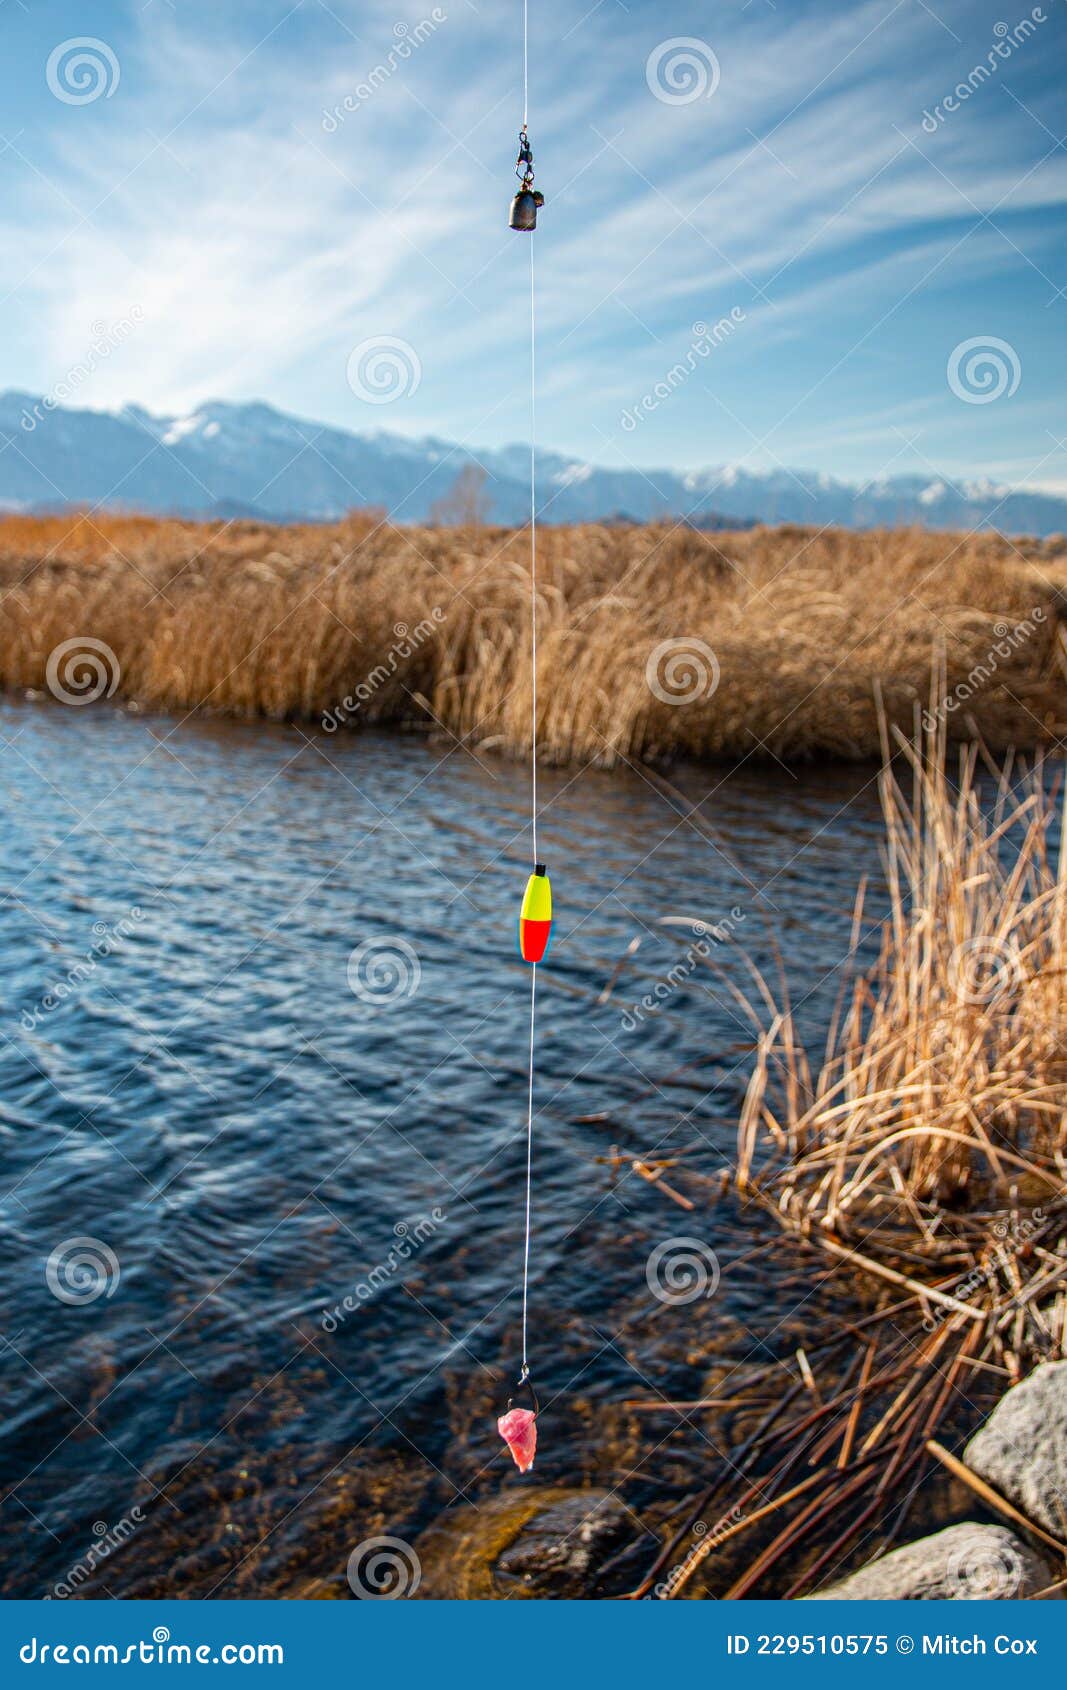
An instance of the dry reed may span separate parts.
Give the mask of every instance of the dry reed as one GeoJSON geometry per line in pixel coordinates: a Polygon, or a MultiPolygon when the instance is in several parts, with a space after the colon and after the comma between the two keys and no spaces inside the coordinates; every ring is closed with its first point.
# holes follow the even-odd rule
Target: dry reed
{"type": "MultiPolygon", "coordinates": [[[[1067,548],[1062,541],[1012,543],[993,535],[765,529],[706,535],[683,526],[546,528],[540,545],[540,739],[546,757],[557,762],[757,755],[871,755],[878,749],[877,682],[891,723],[909,724],[937,653],[946,665],[946,721],[962,737],[979,731],[990,746],[1033,745],[1067,729],[1067,681],[1057,619],[1067,602],[1067,548]],[[672,652],[677,660],[666,702],[649,685],[650,673],[667,682],[672,652]],[[703,652],[696,641],[715,652],[718,684],[703,652]]],[[[401,529],[369,511],[330,527],[279,528],[248,522],[205,525],[96,514],[0,520],[0,686],[46,695],[49,655],[69,639],[98,639],[115,654],[116,696],[168,711],[372,722],[441,727],[478,748],[528,754],[530,697],[528,536],[523,530],[401,529]]]]}
{"type": "MultiPolygon", "coordinates": [[[[736,1184],[746,1199],[765,1208],[787,1239],[881,1298],[879,1306],[789,1362],[750,1371],[711,1406],[718,1412],[793,1380],[766,1427],[724,1463],[633,1594],[678,1596],[726,1536],[692,1537],[700,1518],[736,1519],[730,1538],[781,1509],[782,1519],[727,1588],[712,1586],[720,1596],[803,1594],[861,1550],[863,1560],[894,1542],[930,1468],[943,1465],[1018,1524],[1020,1517],[935,1440],[945,1424],[974,1430],[973,1396],[994,1382],[1007,1386],[1043,1360],[1067,1357],[1067,1067],[1063,1020],[1067,987],[1067,847],[1062,834],[1063,804],[1043,766],[983,771],[977,748],[961,748],[954,759],[942,727],[898,742],[881,775],[888,901],[876,961],[851,973],[820,1062],[803,1049],[785,986],[775,988],[753,967],[754,993],[737,993],[762,1030],[739,1128],[736,1184]],[[807,1545],[832,1520],[831,1543],[814,1554],[807,1545]]],[[[853,939],[863,932],[863,888],[856,903],[853,939]]],[[[1063,1557],[1067,1549],[1035,1526],[1034,1533],[1063,1557]]]]}
{"type": "MultiPolygon", "coordinates": [[[[782,1226],[841,1253],[862,1239],[863,1252],[885,1272],[901,1248],[912,1263],[958,1261],[980,1242],[991,1288],[1006,1265],[998,1260],[1062,1197],[1067,1166],[1067,1047],[1063,1038],[1067,980],[1067,860],[1060,805],[1042,764],[1018,774],[1009,762],[983,794],[978,747],[960,747],[955,775],[942,730],[901,745],[908,782],[887,759],[881,777],[889,906],[876,963],[852,978],[817,1070],[800,1043],[789,1004],[757,976],[763,1007],[745,1000],[753,1015],[772,1018],[763,1031],[740,1122],[737,1176],[739,1187],[770,1208],[782,1226]],[[1011,1236],[1001,1241],[988,1230],[992,1215],[1010,1220],[1011,1236]]],[[[1067,1291],[1051,1288],[1055,1318],[1033,1297],[1019,1307],[1017,1350],[1063,1348],[1067,1291]]],[[[863,927],[863,889],[854,916],[854,935],[863,927]]],[[[931,1298],[949,1307],[945,1291],[931,1298]]]]}

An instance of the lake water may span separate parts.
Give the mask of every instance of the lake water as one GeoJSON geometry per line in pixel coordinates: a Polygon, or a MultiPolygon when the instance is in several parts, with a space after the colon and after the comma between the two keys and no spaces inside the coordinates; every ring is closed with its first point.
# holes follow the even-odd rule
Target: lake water
{"type": "MultiPolygon", "coordinates": [[[[103,709],[4,704],[0,849],[5,990],[0,1049],[2,1384],[0,1547],[5,1595],[345,1595],[348,1552],[376,1532],[411,1539],[446,1511],[471,1509],[518,1482],[493,1428],[517,1369],[529,974],[515,958],[515,918],[528,867],[528,771],[415,737],[310,735],[295,727],[172,722],[103,709]],[[104,1540],[114,1550],[87,1576],[88,1552],[104,1540]]],[[[542,1407],[538,1483],[612,1485],[638,1515],[698,1486],[708,1448],[691,1426],[625,1413],[626,1398],[700,1395],[712,1353],[737,1364],[789,1350],[815,1307],[796,1278],[759,1253],[767,1224],[712,1196],[711,1177],[727,1164],[751,1058],[751,1029],[727,987],[746,984],[742,949],[768,968],[779,945],[808,1035],[826,1029],[860,873],[877,871],[881,819],[870,767],[795,772],[752,765],[672,774],[715,837],[638,771],[542,771],[541,851],[553,878],[558,929],[541,973],[530,1345],[542,1407]],[[722,1265],[718,1294],[678,1308],[656,1300],[645,1281],[649,1253],[678,1234],[703,1240],[722,1265]],[[630,1157],[684,1154],[667,1178],[698,1206],[689,1213],[628,1169],[630,1157]],[[729,924],[734,936],[692,962],[693,932],[662,917],[729,924]],[[605,1003],[597,1000],[635,937],[641,941],[605,1003]]]]}

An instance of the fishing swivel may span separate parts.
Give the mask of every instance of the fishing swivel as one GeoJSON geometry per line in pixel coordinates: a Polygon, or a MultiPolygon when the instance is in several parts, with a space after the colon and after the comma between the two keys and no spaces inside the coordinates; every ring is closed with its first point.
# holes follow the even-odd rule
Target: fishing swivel
{"type": "Polygon", "coordinates": [[[531,232],[536,228],[537,211],[544,203],[544,195],[533,188],[534,174],[533,156],[525,124],[519,134],[519,146],[516,170],[521,185],[511,204],[509,223],[513,230],[531,232]]]}

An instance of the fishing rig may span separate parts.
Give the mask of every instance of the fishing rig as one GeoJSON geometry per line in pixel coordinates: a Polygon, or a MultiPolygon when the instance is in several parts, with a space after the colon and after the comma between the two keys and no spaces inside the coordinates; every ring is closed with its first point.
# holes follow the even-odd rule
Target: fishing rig
{"type": "Polygon", "coordinates": [[[520,187],[512,200],[509,225],[513,230],[532,233],[536,228],[537,211],[544,205],[544,194],[534,188],[534,174],[533,155],[528,135],[525,118],[519,136],[519,147],[516,165],[516,175],[520,181],[520,187]]]}
{"type": "MultiPolygon", "coordinates": [[[[524,1241],[522,1263],[521,1367],[514,1393],[523,1393],[530,1406],[516,1406],[515,1395],[508,1397],[506,1409],[496,1424],[521,1474],[531,1469],[536,1451],[538,1402],[532,1383],[528,1351],[528,1303],[531,1236],[532,1161],[536,1042],[536,1001],[537,969],[547,956],[553,928],[552,890],[545,863],[538,860],[537,752],[538,748],[537,648],[536,369],[536,302],[533,242],[531,238],[529,276],[530,302],[530,570],[531,592],[531,836],[534,867],[527,880],[518,922],[518,947],[521,960],[530,967],[529,1036],[524,1241]]],[[[534,187],[534,159],[528,131],[528,0],[523,0],[523,113],[516,166],[520,186],[511,203],[509,222],[511,229],[533,235],[545,196],[534,187]]]]}

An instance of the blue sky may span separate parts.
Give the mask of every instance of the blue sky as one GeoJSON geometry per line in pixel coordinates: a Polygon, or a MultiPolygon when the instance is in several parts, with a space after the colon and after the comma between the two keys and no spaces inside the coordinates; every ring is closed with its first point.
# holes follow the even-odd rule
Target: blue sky
{"type": "MultiPolygon", "coordinates": [[[[1067,489],[1067,244],[1064,239],[1067,18],[1063,0],[1031,8],[1016,0],[862,0],[845,6],[772,1],[531,0],[531,134],[546,205],[535,241],[539,298],[540,440],[606,464],[804,466],[855,479],[936,471],[1067,489]],[[992,402],[961,400],[946,373],[955,347],[993,337],[1011,378],[992,402]],[[733,313],[732,330],[635,428],[620,421],[691,349],[695,325],[733,313]],[[676,37],[693,40],[698,91],[663,84],[676,37]],[[994,68],[949,112],[943,99],[993,55],[994,68]]],[[[257,0],[52,4],[0,0],[3,37],[0,202],[1,385],[48,393],[102,335],[113,343],[76,396],[92,409],[132,402],[179,414],[210,397],[254,399],[353,429],[439,435],[480,447],[527,439],[527,239],[505,227],[521,101],[521,7],[489,0],[257,0]],[[419,383],[387,406],[362,400],[345,378],[352,347],[382,335],[404,340],[418,359],[419,383]],[[55,95],[46,67],[56,48],[78,36],[105,43],[107,92],[80,104],[55,95]]]]}

